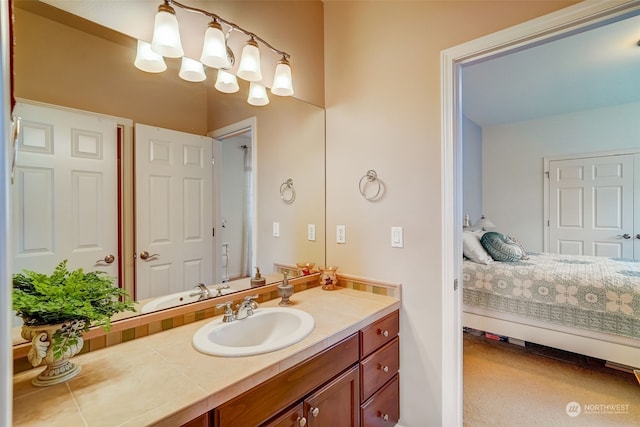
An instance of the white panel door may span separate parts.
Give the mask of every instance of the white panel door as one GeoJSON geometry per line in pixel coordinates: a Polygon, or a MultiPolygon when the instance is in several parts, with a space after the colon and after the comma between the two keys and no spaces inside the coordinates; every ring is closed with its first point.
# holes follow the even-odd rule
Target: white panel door
{"type": "Polygon", "coordinates": [[[140,300],[191,289],[199,283],[211,284],[213,280],[213,242],[212,159],[213,142],[212,138],[144,125],[135,124],[136,217],[136,299],[140,300]]]}
{"type": "Polygon", "coordinates": [[[634,206],[634,156],[630,154],[563,160],[554,160],[549,162],[549,201],[550,213],[549,222],[550,252],[570,254],[633,258],[634,206]]]}
{"type": "Polygon", "coordinates": [[[20,134],[12,194],[12,212],[14,259],[14,272],[26,269],[49,273],[61,260],[68,259],[68,269],[102,270],[117,280],[118,273],[117,160],[117,120],[105,116],[19,102],[16,107],[16,115],[21,117],[22,125],[20,134]],[[115,258],[111,263],[103,262],[111,255],[115,258]]]}

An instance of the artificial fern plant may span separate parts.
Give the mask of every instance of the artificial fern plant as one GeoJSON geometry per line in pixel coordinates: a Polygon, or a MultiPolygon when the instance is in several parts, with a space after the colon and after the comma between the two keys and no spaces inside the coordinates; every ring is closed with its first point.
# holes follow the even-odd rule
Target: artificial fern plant
{"type": "Polygon", "coordinates": [[[67,270],[67,259],[58,264],[51,275],[25,270],[21,273],[13,274],[13,308],[18,316],[22,318],[25,325],[32,326],[55,324],[71,321],[83,321],[79,332],[87,331],[91,326],[102,326],[107,332],[110,328],[112,314],[134,309],[134,302],[129,300],[126,291],[113,285],[113,280],[103,271],[85,272],[81,268],[71,272],[67,270]]]}

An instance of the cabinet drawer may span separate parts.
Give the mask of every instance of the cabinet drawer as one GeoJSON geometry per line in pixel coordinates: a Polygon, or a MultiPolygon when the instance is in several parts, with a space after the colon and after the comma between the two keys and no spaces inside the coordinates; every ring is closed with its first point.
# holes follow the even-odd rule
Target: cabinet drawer
{"type": "Polygon", "coordinates": [[[396,375],[399,369],[399,338],[395,337],[393,340],[377,351],[372,354],[361,362],[360,367],[361,380],[360,383],[361,387],[360,391],[361,401],[365,401],[383,385],[395,375],[396,375]]]}
{"type": "Polygon", "coordinates": [[[371,398],[361,405],[361,425],[364,427],[390,427],[396,425],[400,417],[399,400],[399,379],[397,375],[378,392],[374,394],[371,398]]]}
{"type": "Polygon", "coordinates": [[[360,357],[363,358],[367,356],[373,351],[397,336],[399,332],[399,314],[397,310],[387,316],[372,324],[364,328],[360,332],[360,357]]]}

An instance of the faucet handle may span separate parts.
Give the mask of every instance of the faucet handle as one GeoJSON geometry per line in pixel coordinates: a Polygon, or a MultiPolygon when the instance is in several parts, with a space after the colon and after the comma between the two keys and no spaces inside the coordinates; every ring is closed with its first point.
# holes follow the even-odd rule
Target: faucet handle
{"type": "Polygon", "coordinates": [[[257,293],[256,295],[250,296],[245,296],[244,299],[244,303],[250,306],[251,309],[255,309],[259,307],[259,305],[256,300],[257,300],[259,296],[257,293]]]}
{"type": "Polygon", "coordinates": [[[230,287],[228,284],[226,285],[217,286],[215,289],[216,293],[215,296],[221,296],[222,294],[222,290],[225,289],[229,289],[230,287]]]}
{"type": "Polygon", "coordinates": [[[216,304],[215,308],[217,309],[225,307],[224,316],[222,322],[225,323],[230,322],[234,320],[234,315],[232,307],[232,303],[233,302],[229,301],[224,303],[216,304]]]}

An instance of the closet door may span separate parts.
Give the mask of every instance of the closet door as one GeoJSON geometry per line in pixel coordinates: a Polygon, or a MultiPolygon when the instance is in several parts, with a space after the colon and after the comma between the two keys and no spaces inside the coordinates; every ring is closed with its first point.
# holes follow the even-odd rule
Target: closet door
{"type": "Polygon", "coordinates": [[[549,161],[549,224],[550,252],[569,254],[633,258],[634,232],[634,154],[627,154],[585,158],[549,161]]]}

